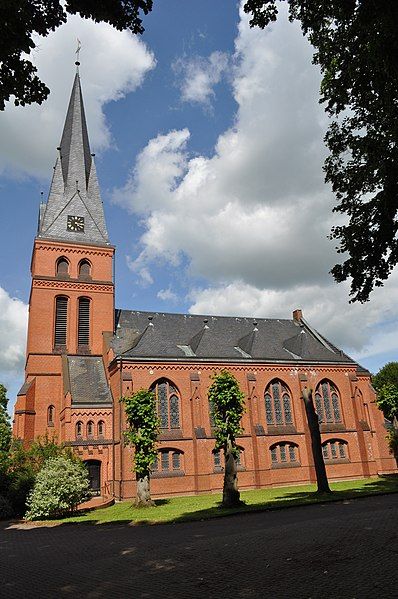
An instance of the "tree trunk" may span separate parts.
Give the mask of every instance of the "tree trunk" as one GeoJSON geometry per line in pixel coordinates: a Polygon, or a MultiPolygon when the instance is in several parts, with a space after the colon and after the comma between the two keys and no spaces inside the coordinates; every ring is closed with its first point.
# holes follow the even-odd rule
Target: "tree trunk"
{"type": "Polygon", "coordinates": [[[238,489],[237,468],[236,460],[232,452],[233,446],[231,441],[229,438],[226,448],[224,449],[225,465],[223,493],[222,507],[237,507],[241,505],[240,494],[238,489]]]}
{"type": "Polygon", "coordinates": [[[312,395],[312,390],[305,387],[302,392],[302,396],[304,401],[308,424],[311,436],[311,441],[312,451],[317,481],[317,493],[331,493],[328,482],[325,465],[323,457],[320,431],[319,426],[319,421],[314,407],[312,395]]]}
{"type": "Polygon", "coordinates": [[[155,505],[155,502],[151,499],[150,492],[150,482],[149,473],[137,474],[137,491],[135,503],[135,507],[150,507],[155,505]]]}

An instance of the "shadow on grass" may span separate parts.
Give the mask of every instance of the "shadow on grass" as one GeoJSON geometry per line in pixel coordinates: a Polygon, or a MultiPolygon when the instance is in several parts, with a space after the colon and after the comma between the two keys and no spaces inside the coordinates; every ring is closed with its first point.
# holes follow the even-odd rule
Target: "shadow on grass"
{"type": "Polygon", "coordinates": [[[275,510],[293,507],[343,501],[360,498],[380,495],[392,493],[398,493],[398,475],[384,475],[360,488],[332,489],[332,493],[319,493],[316,491],[305,491],[301,492],[297,491],[276,496],[271,499],[261,502],[252,503],[243,501],[241,506],[234,508],[223,508],[220,502],[214,507],[196,511],[183,513],[177,518],[172,523],[204,520],[233,515],[275,510]]]}
{"type": "MultiPolygon", "coordinates": [[[[350,482],[346,481],[347,488],[332,489],[331,494],[319,493],[312,491],[303,491],[283,492],[283,489],[273,489],[275,493],[280,492],[269,499],[262,501],[255,501],[255,497],[248,496],[241,506],[234,508],[223,508],[220,501],[213,506],[199,510],[186,511],[175,516],[171,514],[160,520],[153,508],[143,508],[137,511],[133,503],[126,507],[134,512],[126,518],[115,514],[114,519],[108,511],[109,519],[94,518],[90,517],[86,519],[89,514],[84,512],[78,515],[55,521],[48,521],[34,522],[29,525],[21,525],[32,530],[44,526],[93,525],[109,526],[110,525],[133,526],[163,524],[172,524],[182,522],[197,521],[241,514],[268,511],[289,507],[301,506],[343,501],[359,498],[398,492],[398,475],[385,475],[371,481],[361,487],[349,487],[350,482]]],[[[173,501],[169,499],[155,499],[156,507],[166,506],[173,501]]],[[[6,522],[0,522],[0,529],[6,529],[6,522]]],[[[245,492],[240,496],[245,499],[245,492]]],[[[104,510],[112,510],[113,506],[104,510]]],[[[90,512],[90,516],[96,513],[90,512]]],[[[355,486],[355,481],[351,482],[355,486]]],[[[248,495],[252,492],[248,491],[248,495]]]]}

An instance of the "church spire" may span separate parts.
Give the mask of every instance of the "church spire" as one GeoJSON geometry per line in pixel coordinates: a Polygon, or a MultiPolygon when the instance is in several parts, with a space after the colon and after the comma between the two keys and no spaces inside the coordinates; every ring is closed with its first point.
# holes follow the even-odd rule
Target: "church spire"
{"type": "Polygon", "coordinates": [[[48,200],[46,206],[41,211],[38,235],[39,237],[86,243],[109,244],[101,197],[93,157],[90,148],[79,74],[78,69],[79,62],[76,62],[77,67],[59,149],[59,155],[56,162],[48,200]]]}
{"type": "Polygon", "coordinates": [[[60,145],[60,150],[62,161],[62,169],[65,186],[67,188],[80,188],[87,186],[91,165],[91,157],[89,141],[82,96],[79,73],[76,72],[70,100],[60,145]]]}

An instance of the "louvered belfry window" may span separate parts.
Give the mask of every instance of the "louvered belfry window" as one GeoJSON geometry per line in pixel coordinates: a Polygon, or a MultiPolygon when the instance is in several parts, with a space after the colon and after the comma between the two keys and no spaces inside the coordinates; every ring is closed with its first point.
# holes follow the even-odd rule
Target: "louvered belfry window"
{"type": "Polygon", "coordinates": [[[90,300],[87,298],[79,298],[78,321],[78,346],[85,346],[89,345],[90,329],[90,300]]]}
{"type": "Polygon", "coordinates": [[[68,298],[60,296],[56,298],[56,304],[55,327],[54,342],[55,346],[65,346],[67,338],[67,322],[68,302],[68,298]]]}

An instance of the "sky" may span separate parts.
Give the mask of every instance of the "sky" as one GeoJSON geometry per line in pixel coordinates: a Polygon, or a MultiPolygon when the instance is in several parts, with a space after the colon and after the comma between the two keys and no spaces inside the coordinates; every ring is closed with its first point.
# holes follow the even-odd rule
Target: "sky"
{"type": "Polygon", "coordinates": [[[294,308],[301,308],[305,319],[338,346],[374,373],[385,363],[398,358],[398,275],[395,269],[385,286],[376,290],[367,304],[349,304],[349,286],[335,283],[328,270],[341,259],[327,235],[341,217],[332,212],[335,200],[323,177],[322,166],[326,153],[323,140],[328,121],[319,102],[320,72],[312,63],[312,49],[297,24],[288,22],[283,2],[277,23],[265,30],[251,29],[239,3],[234,0],[155,0],[153,13],[144,18],[145,33],[138,37],[76,16],[45,38],[37,37],[33,60],[40,76],[52,90],[49,99],[40,106],[15,107],[10,102],[0,117],[0,221],[2,225],[0,260],[0,381],[8,387],[11,407],[24,376],[27,315],[30,287],[30,262],[41,192],[46,200],[74,76],[76,39],[81,40],[80,73],[91,147],[94,152],[111,242],[116,246],[116,307],[138,310],[290,318],[294,308]]]}

